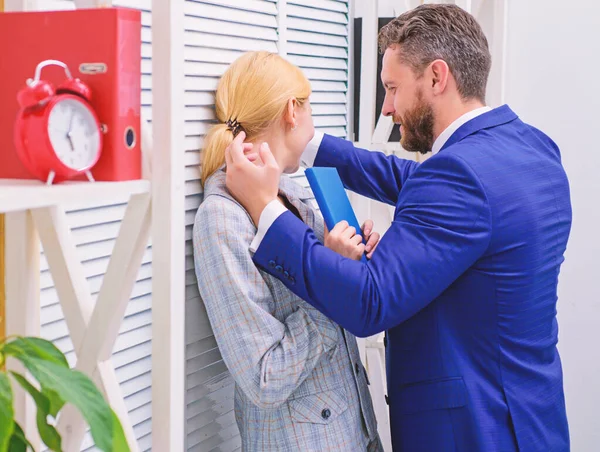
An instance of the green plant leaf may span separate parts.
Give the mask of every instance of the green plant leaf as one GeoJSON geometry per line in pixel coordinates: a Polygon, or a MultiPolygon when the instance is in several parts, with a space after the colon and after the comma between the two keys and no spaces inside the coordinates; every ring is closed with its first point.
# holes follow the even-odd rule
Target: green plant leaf
{"type": "MultiPolygon", "coordinates": [[[[68,363],[64,355],[52,342],[36,337],[16,337],[5,344],[5,353],[18,359],[22,356],[27,356],[36,358],[55,363],[67,369],[69,368],[68,363]]],[[[66,402],[55,393],[42,385],[42,392],[49,401],[50,405],[47,412],[55,418],[66,402]]]]}
{"type": "Polygon", "coordinates": [[[117,452],[131,452],[128,444],[121,424],[116,414],[111,409],[113,420],[113,436],[112,451],[117,452]]]}
{"type": "Polygon", "coordinates": [[[65,403],[65,402],[55,391],[42,387],[42,392],[47,398],[50,404],[49,407],[49,414],[54,417],[57,417],[58,412],[61,410],[65,403]]]}
{"type": "Polygon", "coordinates": [[[8,377],[6,373],[0,371],[0,452],[4,452],[8,449],[9,441],[14,431],[14,421],[13,398],[12,388],[8,377]]]}
{"type": "Polygon", "coordinates": [[[4,347],[4,353],[15,357],[16,358],[23,354],[32,357],[36,357],[47,361],[52,362],[65,368],[69,368],[69,366],[65,356],[52,342],[36,337],[16,337],[16,338],[6,343],[4,347]]]}
{"type": "Polygon", "coordinates": [[[33,452],[34,449],[30,442],[27,439],[22,429],[18,423],[14,421],[14,431],[10,441],[8,452],[27,452],[28,446],[33,452]]]}
{"type": "Polygon", "coordinates": [[[96,447],[104,451],[110,451],[112,446],[113,432],[113,422],[112,411],[95,385],[86,375],[76,370],[69,369],[55,363],[46,361],[26,355],[19,355],[17,357],[46,390],[54,391],[65,402],[73,404],[81,413],[90,427],[96,447]]]}
{"type": "Polygon", "coordinates": [[[54,426],[48,424],[47,418],[49,413],[50,403],[47,397],[30,383],[25,377],[15,372],[10,372],[13,376],[22,387],[29,393],[36,403],[37,409],[36,423],[41,438],[48,448],[53,451],[60,452],[62,448],[61,445],[62,441],[60,436],[54,426]]]}

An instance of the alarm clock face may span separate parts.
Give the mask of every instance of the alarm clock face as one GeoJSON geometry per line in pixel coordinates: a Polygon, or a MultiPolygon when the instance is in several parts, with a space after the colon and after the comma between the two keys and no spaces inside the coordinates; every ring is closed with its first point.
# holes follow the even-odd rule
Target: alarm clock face
{"type": "Polygon", "coordinates": [[[100,152],[100,133],[97,121],[87,104],[73,96],[64,96],[53,105],[48,118],[48,134],[52,146],[59,160],[67,167],[74,170],[86,170],[96,163],[100,152]]]}

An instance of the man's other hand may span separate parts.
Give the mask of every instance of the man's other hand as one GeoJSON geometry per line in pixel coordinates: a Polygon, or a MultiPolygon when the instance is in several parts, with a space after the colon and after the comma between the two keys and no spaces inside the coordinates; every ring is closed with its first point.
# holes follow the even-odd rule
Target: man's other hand
{"type": "Polygon", "coordinates": [[[251,149],[243,143],[246,136],[245,132],[240,132],[226,149],[225,154],[227,167],[226,172],[226,186],[232,195],[249,213],[254,223],[258,225],[260,216],[267,204],[277,198],[281,172],[278,164],[266,143],[260,146],[259,155],[263,165],[255,165],[250,157],[245,155],[251,149]]]}

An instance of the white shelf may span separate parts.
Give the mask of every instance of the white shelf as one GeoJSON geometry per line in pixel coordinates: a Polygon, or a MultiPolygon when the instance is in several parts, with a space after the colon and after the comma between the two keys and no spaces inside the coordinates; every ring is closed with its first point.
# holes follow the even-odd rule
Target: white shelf
{"type": "Polygon", "coordinates": [[[127,195],[150,193],[151,189],[150,180],[140,180],[120,182],[66,182],[49,186],[40,181],[32,180],[0,179],[0,213],[4,213],[60,205],[76,203],[84,203],[97,204],[127,195]]]}

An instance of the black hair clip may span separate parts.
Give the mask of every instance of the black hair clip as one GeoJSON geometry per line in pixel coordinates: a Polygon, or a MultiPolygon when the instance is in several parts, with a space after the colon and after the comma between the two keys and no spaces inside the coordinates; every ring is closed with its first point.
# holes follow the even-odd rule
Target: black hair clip
{"type": "Polygon", "coordinates": [[[234,137],[235,137],[242,131],[246,132],[245,131],[241,124],[236,120],[238,119],[229,119],[226,123],[228,129],[232,132],[234,137]]]}

